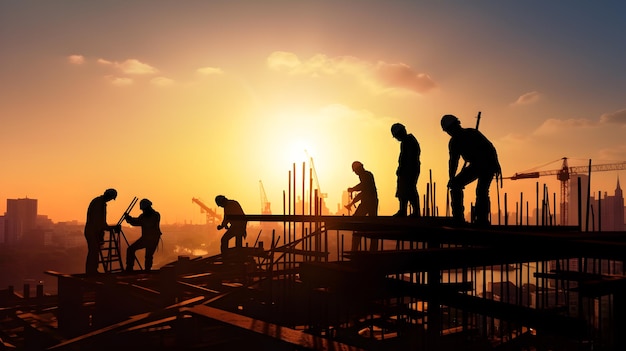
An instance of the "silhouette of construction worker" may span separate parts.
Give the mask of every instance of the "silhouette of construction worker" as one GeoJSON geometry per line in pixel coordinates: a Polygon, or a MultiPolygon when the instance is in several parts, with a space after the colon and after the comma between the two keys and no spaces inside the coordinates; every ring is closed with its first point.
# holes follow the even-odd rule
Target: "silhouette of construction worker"
{"type": "Polygon", "coordinates": [[[463,128],[458,118],[453,115],[444,115],[441,120],[441,128],[452,137],[449,142],[449,181],[447,186],[450,190],[452,213],[453,219],[459,224],[465,223],[464,210],[464,187],[477,179],[475,210],[475,216],[474,220],[477,225],[488,225],[490,210],[489,188],[494,176],[501,177],[501,169],[495,147],[481,132],[473,128],[463,128]],[[466,165],[457,173],[460,156],[464,159],[466,165]]]}
{"type": "Polygon", "coordinates": [[[90,203],[87,210],[86,223],[84,229],[84,235],[86,239],[88,251],[85,266],[86,274],[90,275],[98,273],[98,265],[99,261],[100,247],[104,242],[104,235],[106,230],[115,230],[119,232],[121,226],[112,226],[107,224],[107,202],[116,199],[117,195],[117,191],[113,188],[109,188],[101,195],[94,198],[90,203]]]}
{"type": "MultiPolygon", "coordinates": [[[[358,192],[345,207],[349,209],[358,202],[359,203],[353,215],[356,216],[377,216],[378,212],[378,199],[374,176],[371,172],[365,169],[362,163],[358,161],[354,161],[352,164],[352,171],[359,177],[360,183],[347,189],[348,192],[358,192]]],[[[357,251],[360,243],[360,236],[354,235],[352,239],[352,250],[357,251]]],[[[373,239],[372,243],[371,250],[377,250],[377,241],[373,239]]]]}
{"type": "Polygon", "coordinates": [[[139,206],[142,212],[138,217],[133,217],[127,213],[124,217],[127,223],[133,226],[141,226],[141,237],[127,248],[126,263],[126,271],[131,273],[134,269],[134,265],[136,258],[136,251],[140,249],[145,249],[145,262],[144,269],[147,273],[152,269],[154,252],[156,251],[161,236],[160,223],[160,213],[153,209],[151,200],[143,198],[140,202],[139,206]]]}
{"type": "Polygon", "coordinates": [[[421,150],[418,141],[412,134],[408,134],[404,125],[400,123],[394,123],[391,128],[392,136],[400,142],[400,153],[398,161],[398,167],[396,171],[397,179],[396,197],[399,199],[399,210],[393,216],[407,216],[408,204],[410,203],[412,207],[412,217],[420,217],[420,212],[419,199],[417,189],[417,182],[419,177],[421,164],[420,159],[421,150]]]}
{"type": "Polygon", "coordinates": [[[232,215],[245,215],[245,214],[240,204],[235,200],[229,199],[222,195],[218,195],[215,199],[217,205],[224,208],[224,214],[222,223],[216,227],[219,230],[225,228],[227,229],[221,239],[221,253],[225,253],[228,248],[228,243],[230,239],[235,238],[235,247],[240,249],[243,245],[243,239],[247,237],[246,227],[247,225],[247,220],[233,220],[232,215]]]}
{"type": "Polygon", "coordinates": [[[349,209],[358,202],[360,202],[355,211],[353,216],[377,216],[378,206],[378,201],[377,190],[373,174],[369,171],[365,169],[362,163],[358,161],[354,161],[352,164],[352,170],[359,177],[360,183],[347,189],[350,193],[355,192],[359,192],[345,207],[349,209]]]}

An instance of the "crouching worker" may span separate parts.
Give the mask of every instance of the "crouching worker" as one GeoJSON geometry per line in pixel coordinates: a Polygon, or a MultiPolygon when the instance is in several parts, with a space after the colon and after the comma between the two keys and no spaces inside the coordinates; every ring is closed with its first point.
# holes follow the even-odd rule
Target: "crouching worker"
{"type": "Polygon", "coordinates": [[[137,217],[133,217],[128,214],[125,215],[125,219],[131,226],[141,226],[141,237],[128,247],[126,258],[126,272],[132,272],[136,258],[136,251],[145,248],[145,271],[148,272],[151,270],[153,263],[153,255],[157,248],[161,236],[160,223],[160,213],[153,209],[151,200],[143,199],[140,202],[140,208],[143,212],[137,217]]]}

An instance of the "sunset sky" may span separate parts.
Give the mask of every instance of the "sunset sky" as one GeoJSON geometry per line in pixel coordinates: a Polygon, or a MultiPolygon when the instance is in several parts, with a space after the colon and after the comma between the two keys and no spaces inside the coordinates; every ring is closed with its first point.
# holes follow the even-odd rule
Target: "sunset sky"
{"type": "MultiPolygon", "coordinates": [[[[0,149],[3,153],[0,180],[0,213],[6,212],[6,198],[38,198],[39,211],[54,221],[84,220],[88,202],[109,187],[118,189],[118,199],[109,203],[109,222],[117,221],[134,196],[151,199],[165,223],[204,223],[204,213],[190,200],[196,196],[215,209],[214,196],[221,194],[240,201],[247,214],[261,213],[260,180],[275,214],[282,213],[283,192],[288,190],[288,175],[295,162],[299,178],[303,162],[312,160],[330,211],[336,211],[343,191],[359,182],[349,165],[357,159],[374,174],[379,192],[381,216],[396,212],[395,180],[399,144],[390,134],[391,124],[401,121],[419,140],[422,150],[422,171],[417,188],[423,196],[432,171],[440,212],[444,212],[448,137],[438,123],[443,114],[457,114],[464,127],[474,127],[478,111],[482,112],[479,129],[496,145],[505,177],[521,171],[560,169],[562,157],[569,157],[569,166],[626,162],[626,1],[533,0],[523,1],[322,1],[93,0],[0,0],[0,149]]],[[[558,194],[560,185],[554,176],[505,182],[499,193],[517,198],[522,191],[532,198],[537,180],[558,194]]],[[[613,193],[618,176],[626,189],[626,170],[593,173],[591,190],[613,193]]],[[[468,188],[467,202],[474,200],[473,188],[468,188]]]]}

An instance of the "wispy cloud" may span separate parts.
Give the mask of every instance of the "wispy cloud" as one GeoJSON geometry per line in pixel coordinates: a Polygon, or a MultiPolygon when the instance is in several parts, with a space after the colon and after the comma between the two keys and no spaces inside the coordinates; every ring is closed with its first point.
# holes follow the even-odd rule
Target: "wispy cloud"
{"type": "Polygon", "coordinates": [[[85,61],[85,59],[83,55],[79,55],[75,54],[76,55],[69,55],[67,58],[69,63],[77,65],[80,65],[84,63],[85,61]]]}
{"type": "Polygon", "coordinates": [[[155,77],[150,81],[153,85],[160,86],[169,86],[173,84],[174,84],[174,80],[171,79],[166,77],[155,77]]]}
{"type": "Polygon", "coordinates": [[[622,109],[614,112],[608,113],[601,115],[600,120],[601,123],[618,124],[622,125],[626,125],[626,109],[622,109]]]}
{"type": "Polygon", "coordinates": [[[141,62],[136,59],[128,59],[120,63],[116,63],[115,66],[120,69],[123,73],[133,75],[137,75],[154,74],[158,72],[158,70],[152,66],[148,64],[141,62]]]}
{"type": "Polygon", "coordinates": [[[542,123],[534,132],[535,135],[553,135],[564,134],[564,131],[569,129],[592,128],[598,126],[598,123],[591,120],[582,118],[578,119],[559,119],[549,118],[542,123]]]}
{"type": "Polygon", "coordinates": [[[113,85],[118,86],[125,86],[132,85],[133,83],[133,79],[127,77],[123,77],[107,76],[108,81],[113,85]]]}
{"type": "Polygon", "coordinates": [[[520,96],[519,96],[517,100],[510,105],[514,106],[527,105],[532,104],[537,102],[541,99],[542,95],[539,92],[535,91],[531,91],[533,92],[528,92],[520,96]]]}
{"type": "Polygon", "coordinates": [[[213,67],[203,67],[198,69],[197,68],[196,72],[202,75],[218,75],[223,74],[223,73],[222,69],[213,67]]]}
{"type": "Polygon", "coordinates": [[[140,61],[136,59],[128,59],[124,61],[120,62],[112,61],[102,58],[97,58],[97,63],[107,66],[112,66],[120,70],[123,74],[134,75],[149,75],[158,73],[158,69],[146,63],[140,61]]]}
{"type": "Polygon", "coordinates": [[[369,62],[350,56],[343,56],[331,58],[321,54],[316,55],[305,61],[300,60],[297,55],[289,52],[278,51],[272,53],[267,59],[267,64],[270,69],[286,72],[295,75],[309,75],[313,77],[324,75],[346,74],[357,78],[365,85],[373,88],[378,92],[386,92],[407,91],[420,94],[426,93],[437,86],[428,74],[418,72],[409,65],[402,63],[389,63],[381,61],[374,63],[369,62]]]}

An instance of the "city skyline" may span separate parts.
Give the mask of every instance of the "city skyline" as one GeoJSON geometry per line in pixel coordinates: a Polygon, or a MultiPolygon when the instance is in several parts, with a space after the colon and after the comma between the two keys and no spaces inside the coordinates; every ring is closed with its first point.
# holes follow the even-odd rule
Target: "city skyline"
{"type": "MultiPolygon", "coordinates": [[[[393,122],[403,123],[418,139],[422,148],[422,170],[418,185],[422,197],[431,179],[437,186],[437,205],[443,210],[446,199],[448,137],[438,123],[442,114],[456,114],[464,127],[475,127],[477,112],[481,112],[480,128],[498,149],[504,177],[540,167],[559,168],[562,157],[568,157],[571,166],[626,161],[625,127],[626,51],[623,43],[625,3],[611,2],[601,6],[583,1],[505,3],[440,1],[431,4],[396,1],[306,1],[296,2],[202,1],[56,2],[28,0],[0,2],[0,39],[4,48],[0,61],[0,117],[4,123],[0,135],[0,148],[6,150],[0,182],[0,198],[38,198],[42,212],[55,222],[83,219],[89,201],[111,186],[118,190],[119,198],[108,205],[111,217],[121,215],[134,196],[151,199],[166,223],[201,222],[204,216],[190,199],[199,197],[212,206],[218,193],[239,200],[247,213],[261,213],[258,180],[262,180],[274,213],[282,213],[282,201],[294,163],[298,178],[304,161],[308,168],[313,160],[320,187],[332,212],[341,201],[342,192],[359,181],[349,167],[356,159],[375,175],[379,193],[381,216],[396,213],[395,176],[399,146],[388,131],[393,122]]],[[[611,191],[623,171],[593,173],[591,192],[611,191]]],[[[535,180],[505,181],[499,195],[534,194],[535,180]]],[[[547,184],[551,194],[560,192],[557,177],[542,177],[536,181],[547,184]]],[[[466,201],[473,202],[473,187],[468,187],[466,201]]]]}

